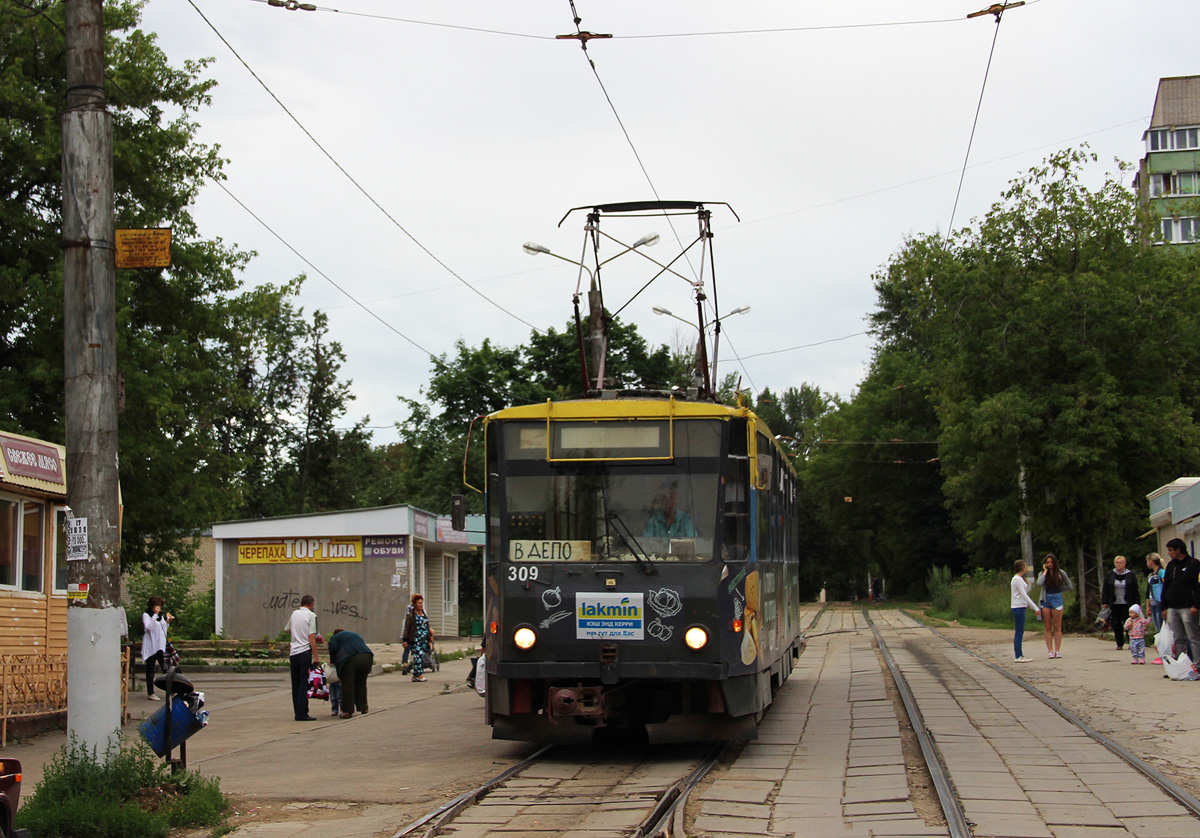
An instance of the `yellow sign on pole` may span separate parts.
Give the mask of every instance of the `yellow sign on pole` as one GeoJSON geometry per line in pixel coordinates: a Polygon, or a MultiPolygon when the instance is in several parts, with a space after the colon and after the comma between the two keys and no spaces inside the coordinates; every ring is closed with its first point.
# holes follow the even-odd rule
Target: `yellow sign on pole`
{"type": "Polygon", "coordinates": [[[115,230],[116,268],[142,268],[169,267],[171,263],[170,247],[171,243],[171,229],[167,228],[134,230],[128,229],[119,229],[115,230]]]}

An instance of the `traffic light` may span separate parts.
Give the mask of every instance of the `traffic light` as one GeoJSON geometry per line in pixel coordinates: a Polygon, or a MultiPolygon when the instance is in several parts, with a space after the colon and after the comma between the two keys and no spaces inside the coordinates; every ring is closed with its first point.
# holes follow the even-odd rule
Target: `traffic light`
{"type": "Polygon", "coordinates": [[[461,532],[466,530],[466,519],[465,496],[461,494],[452,495],[452,507],[451,511],[452,525],[452,530],[461,532]]]}

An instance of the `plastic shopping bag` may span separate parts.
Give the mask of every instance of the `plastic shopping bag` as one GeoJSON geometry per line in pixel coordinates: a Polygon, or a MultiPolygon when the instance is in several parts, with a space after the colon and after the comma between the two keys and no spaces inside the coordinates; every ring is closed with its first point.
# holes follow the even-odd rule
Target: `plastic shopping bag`
{"type": "Polygon", "coordinates": [[[1190,659],[1187,654],[1182,654],[1177,658],[1173,658],[1163,657],[1163,663],[1164,669],[1167,675],[1171,680],[1180,681],[1187,681],[1196,680],[1200,678],[1193,667],[1190,659]]]}
{"type": "Polygon", "coordinates": [[[1162,626],[1158,630],[1155,640],[1155,645],[1158,652],[1158,656],[1165,661],[1169,657],[1173,656],[1174,635],[1168,623],[1164,622],[1162,626]]]}

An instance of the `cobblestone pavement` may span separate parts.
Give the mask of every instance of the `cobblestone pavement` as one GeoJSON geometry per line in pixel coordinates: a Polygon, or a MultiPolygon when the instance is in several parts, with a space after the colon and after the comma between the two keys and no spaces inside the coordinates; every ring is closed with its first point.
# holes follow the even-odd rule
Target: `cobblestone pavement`
{"type": "MultiPolygon", "coordinates": [[[[885,642],[909,684],[976,838],[1200,838],[1200,821],[1125,762],[1007,678],[898,611],[873,613],[885,642]]],[[[884,665],[872,647],[872,635],[860,611],[839,608],[822,615],[790,680],[780,691],[756,741],[700,797],[692,835],[746,835],[857,838],[948,834],[945,827],[920,817],[914,809],[903,748],[894,706],[887,694],[884,665]]]]}

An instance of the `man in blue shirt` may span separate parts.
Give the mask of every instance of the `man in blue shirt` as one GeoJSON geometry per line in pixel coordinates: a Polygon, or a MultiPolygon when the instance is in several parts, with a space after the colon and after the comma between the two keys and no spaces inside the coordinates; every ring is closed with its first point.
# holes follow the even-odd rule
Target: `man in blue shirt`
{"type": "Polygon", "coordinates": [[[675,484],[670,484],[660,496],[657,503],[658,509],[652,514],[647,522],[643,536],[648,537],[693,538],[697,535],[694,524],[689,514],[685,511],[677,509],[678,501],[678,492],[675,484]]]}

